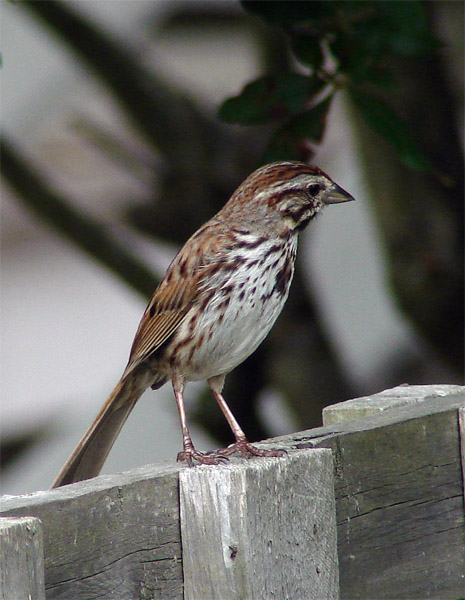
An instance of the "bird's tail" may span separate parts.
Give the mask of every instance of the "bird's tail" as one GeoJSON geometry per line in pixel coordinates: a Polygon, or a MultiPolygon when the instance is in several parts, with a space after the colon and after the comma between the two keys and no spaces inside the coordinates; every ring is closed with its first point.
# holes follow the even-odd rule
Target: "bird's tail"
{"type": "Polygon", "coordinates": [[[120,380],[102,407],[94,421],[80,441],[64,465],[53,483],[52,488],[58,487],[97,476],[99,473],[123,425],[137,401],[145,390],[150,384],[150,373],[134,370],[120,380]]]}

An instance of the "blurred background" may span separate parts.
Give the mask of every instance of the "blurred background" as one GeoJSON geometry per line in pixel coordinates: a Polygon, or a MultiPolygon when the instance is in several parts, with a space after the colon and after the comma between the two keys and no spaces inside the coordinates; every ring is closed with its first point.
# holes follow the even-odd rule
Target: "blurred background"
{"type": "MultiPolygon", "coordinates": [[[[323,406],[405,383],[463,383],[463,2],[179,2],[172,0],[73,0],[65,2],[2,3],[2,135],[1,394],[2,494],[16,494],[47,488],[123,372],[136,328],[151,292],[179,247],[196,228],[220,208],[243,179],[264,161],[283,158],[309,159],[327,172],[358,201],[329,209],[301,235],[298,270],[286,308],[263,346],[228,378],[225,396],[251,441],[319,425],[323,406]]],[[[131,415],[104,468],[104,473],[174,458],[182,445],[172,388],[167,386],[145,394],[131,415]]],[[[187,387],[189,418],[196,447],[205,451],[232,441],[217,407],[200,383],[187,387]]]]}

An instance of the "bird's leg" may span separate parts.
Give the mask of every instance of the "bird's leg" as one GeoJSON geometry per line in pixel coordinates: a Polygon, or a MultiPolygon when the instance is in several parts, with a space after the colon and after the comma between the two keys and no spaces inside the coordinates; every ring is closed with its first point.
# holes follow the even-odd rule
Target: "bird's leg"
{"type": "Polygon", "coordinates": [[[173,373],[172,382],[174,393],[176,400],[182,429],[183,447],[183,451],[178,453],[177,458],[178,461],[186,461],[189,467],[194,466],[194,459],[202,464],[216,464],[228,460],[222,456],[211,456],[196,450],[193,444],[188,427],[183,396],[185,385],[185,378],[173,373]]]}
{"type": "Polygon", "coordinates": [[[221,392],[224,384],[225,375],[209,378],[208,383],[214,397],[221,409],[234,435],[236,442],[226,448],[207,453],[212,456],[229,456],[236,452],[240,452],[244,456],[254,456],[277,457],[287,454],[284,450],[273,449],[267,450],[257,448],[247,440],[246,436],[233,414],[223,397],[221,392]]]}

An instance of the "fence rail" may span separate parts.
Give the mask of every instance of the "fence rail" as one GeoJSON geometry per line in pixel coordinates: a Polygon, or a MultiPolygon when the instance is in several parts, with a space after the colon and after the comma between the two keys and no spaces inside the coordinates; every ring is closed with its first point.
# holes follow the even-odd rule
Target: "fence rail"
{"type": "Polygon", "coordinates": [[[464,595],[464,540],[465,388],[457,386],[401,386],[381,393],[324,409],[324,426],[263,442],[287,449],[287,457],[272,459],[234,459],[227,465],[189,469],[175,464],[153,465],[52,490],[0,500],[0,597],[5,600],[34,599],[180,599],[193,600],[281,599],[458,598],[464,595]]]}

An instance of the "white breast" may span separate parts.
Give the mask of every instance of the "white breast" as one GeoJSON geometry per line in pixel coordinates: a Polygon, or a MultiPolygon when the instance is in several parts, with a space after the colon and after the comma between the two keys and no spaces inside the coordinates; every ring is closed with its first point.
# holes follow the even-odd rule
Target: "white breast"
{"type": "MultiPolygon", "coordinates": [[[[208,285],[208,289],[215,289],[214,295],[197,322],[195,329],[195,350],[182,367],[187,380],[200,380],[229,372],[246,359],[259,345],[269,332],[281,311],[287,298],[294,270],[294,263],[297,245],[297,235],[290,245],[286,245],[280,240],[266,240],[256,247],[237,249],[235,256],[238,264],[235,269],[226,274],[219,271],[208,285]]],[[[188,315],[184,323],[187,328],[190,319],[188,315]]]]}

